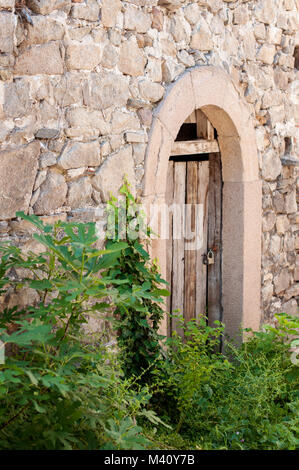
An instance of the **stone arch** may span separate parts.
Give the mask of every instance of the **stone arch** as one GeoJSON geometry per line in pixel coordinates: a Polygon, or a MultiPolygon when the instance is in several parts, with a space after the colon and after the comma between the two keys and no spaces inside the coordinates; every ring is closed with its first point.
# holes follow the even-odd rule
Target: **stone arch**
{"type": "MultiPolygon", "coordinates": [[[[146,157],[143,196],[144,204],[164,202],[167,182],[167,168],[172,144],[182,124],[194,110],[201,109],[217,130],[222,162],[223,180],[223,236],[222,273],[222,294],[223,320],[226,325],[226,331],[229,336],[237,334],[241,325],[247,328],[258,329],[260,324],[261,256],[261,242],[262,194],[259,176],[258,158],[254,128],[247,105],[229,76],[218,67],[202,66],[188,71],[170,86],[165,97],[156,110],[150,134],[146,157]]],[[[162,275],[166,275],[166,245],[164,240],[153,240],[152,256],[158,258],[161,267],[162,275]]],[[[166,332],[166,322],[162,329],[166,332]]]]}

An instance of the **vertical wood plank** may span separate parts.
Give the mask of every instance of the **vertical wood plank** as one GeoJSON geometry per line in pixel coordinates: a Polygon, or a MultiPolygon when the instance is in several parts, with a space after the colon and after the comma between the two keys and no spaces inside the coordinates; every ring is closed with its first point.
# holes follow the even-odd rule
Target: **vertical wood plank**
{"type": "Polygon", "coordinates": [[[215,137],[214,128],[210,122],[211,121],[207,120],[207,140],[212,141],[210,140],[214,140],[215,137]]]}
{"type": "Polygon", "coordinates": [[[222,316],[221,297],[221,258],[222,214],[222,187],[221,164],[221,160],[220,153],[210,154],[209,197],[208,224],[208,248],[213,250],[214,254],[214,264],[208,266],[208,319],[209,325],[212,325],[215,320],[221,320],[222,316]]]}
{"type": "MultiPolygon", "coordinates": [[[[172,289],[172,268],[173,248],[173,244],[172,235],[173,225],[172,214],[173,213],[169,212],[169,237],[166,241],[166,269],[167,267],[166,275],[166,279],[169,284],[167,288],[170,292],[170,296],[166,300],[166,306],[167,312],[171,313],[171,309],[172,289]]],[[[174,165],[173,161],[169,161],[168,166],[167,185],[165,201],[169,208],[173,203],[174,177],[174,165]]],[[[169,336],[171,333],[171,321],[168,321],[167,328],[169,336]]]]}
{"type": "Polygon", "coordinates": [[[196,111],[193,111],[188,117],[185,121],[184,123],[186,124],[187,123],[191,123],[195,124],[196,122],[196,111]]]}
{"type": "Polygon", "coordinates": [[[198,139],[214,140],[214,129],[212,125],[203,112],[199,109],[196,112],[197,133],[197,135],[198,139]]]}
{"type": "Polygon", "coordinates": [[[186,199],[186,203],[190,207],[186,206],[185,227],[185,231],[187,239],[185,239],[185,274],[184,278],[185,286],[184,311],[184,317],[186,321],[196,317],[196,250],[194,246],[196,242],[196,222],[195,218],[196,214],[198,175],[198,162],[190,161],[187,164],[187,176],[186,199]],[[189,248],[193,245],[193,249],[186,249],[189,244],[189,248]],[[193,238],[189,238],[193,232],[193,238]]]}
{"type": "MultiPolygon", "coordinates": [[[[180,314],[184,315],[184,272],[185,268],[184,253],[184,234],[182,229],[184,226],[184,210],[186,186],[186,162],[176,162],[174,165],[174,178],[173,203],[177,205],[177,210],[173,217],[173,249],[172,272],[172,297],[171,310],[173,314],[176,309],[180,309],[180,314]]],[[[178,326],[176,321],[172,321],[172,329],[177,331],[180,335],[184,334],[178,326]]]]}
{"type": "Polygon", "coordinates": [[[203,255],[207,253],[208,227],[209,187],[209,161],[198,162],[198,190],[197,203],[203,206],[202,242],[202,247],[197,249],[196,262],[196,316],[203,315],[207,316],[207,267],[203,262],[203,255]]]}

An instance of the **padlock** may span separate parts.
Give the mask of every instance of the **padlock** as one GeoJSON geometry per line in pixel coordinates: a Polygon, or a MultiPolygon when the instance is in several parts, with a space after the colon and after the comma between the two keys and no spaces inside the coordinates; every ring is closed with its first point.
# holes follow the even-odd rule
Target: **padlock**
{"type": "Polygon", "coordinates": [[[207,257],[208,265],[214,264],[214,252],[210,249],[207,254],[207,257]]]}
{"type": "Polygon", "coordinates": [[[203,255],[203,264],[207,265],[211,265],[214,264],[214,253],[210,248],[208,252],[208,253],[203,255]]]}

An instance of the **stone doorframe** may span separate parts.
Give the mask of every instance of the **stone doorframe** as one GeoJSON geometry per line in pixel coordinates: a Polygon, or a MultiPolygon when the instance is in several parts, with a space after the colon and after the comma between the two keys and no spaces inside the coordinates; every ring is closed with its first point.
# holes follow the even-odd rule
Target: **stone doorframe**
{"type": "MultiPolygon", "coordinates": [[[[261,242],[262,196],[261,183],[259,176],[258,158],[255,133],[248,106],[228,74],[218,67],[202,66],[191,69],[185,73],[173,84],[168,89],[165,97],[156,110],[150,134],[146,155],[143,194],[143,202],[146,207],[152,203],[165,203],[168,162],[172,145],[182,124],[194,110],[201,109],[217,130],[222,162],[223,192],[223,233],[222,274],[222,295],[223,321],[226,326],[226,332],[230,337],[238,334],[240,327],[258,329],[261,317],[260,302],[261,278],[261,242]]],[[[166,253],[165,240],[153,240],[151,252],[152,257],[158,257],[162,275],[166,278],[166,253]]],[[[161,332],[166,333],[166,318],[161,332]]]]}

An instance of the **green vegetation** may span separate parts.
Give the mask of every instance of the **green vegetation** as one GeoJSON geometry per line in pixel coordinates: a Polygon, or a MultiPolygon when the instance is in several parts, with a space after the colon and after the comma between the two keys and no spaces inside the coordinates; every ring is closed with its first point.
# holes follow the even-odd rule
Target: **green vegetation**
{"type": "Polygon", "coordinates": [[[157,373],[160,380],[156,410],[163,419],[171,424],[175,432],[171,436],[161,428],[157,431],[156,439],[171,446],[182,445],[186,448],[211,449],[278,449],[299,449],[299,367],[291,362],[288,339],[298,331],[299,320],[284,314],[276,315],[277,327],[265,326],[262,331],[252,333],[251,338],[239,348],[226,343],[226,356],[216,352],[219,340],[223,334],[223,325],[215,325],[215,328],[206,327],[204,319],[188,323],[185,328],[186,342],[176,336],[169,341],[167,361],[161,363],[157,373]]]}
{"type": "MultiPolygon", "coordinates": [[[[4,298],[9,292],[21,289],[35,289],[39,294],[39,302],[22,308],[6,306],[0,314],[0,339],[6,346],[5,363],[0,365],[0,449],[283,449],[299,449],[299,415],[298,367],[291,360],[289,340],[298,332],[299,320],[283,314],[277,315],[277,327],[266,326],[259,332],[248,332],[250,338],[240,347],[226,343],[225,354],[219,352],[219,344],[224,341],[224,325],[217,323],[211,329],[203,317],[182,325],[185,331],[184,340],[175,334],[169,340],[158,335],[163,298],[167,293],[155,262],[151,261],[141,241],[133,236],[121,241],[119,219],[125,209],[125,229],[136,233],[142,229],[141,219],[136,219],[136,203],[125,183],[121,191],[125,199],[124,207],[118,206],[113,198],[110,202],[110,217],[114,216],[115,234],[108,239],[104,250],[98,250],[95,224],[57,223],[53,226],[44,225],[38,217],[17,214],[35,225],[38,232],[33,237],[45,247],[42,253],[26,253],[11,244],[0,244],[0,295],[4,298]],[[91,342],[83,332],[90,314],[109,323],[117,338],[118,344],[115,350],[105,346],[108,338],[95,336],[91,342]]],[[[150,233],[146,227],[143,234],[146,240],[150,233]]]]}
{"type": "Polygon", "coordinates": [[[114,324],[118,332],[118,345],[122,353],[122,367],[126,377],[135,376],[136,380],[142,383],[149,383],[153,372],[153,366],[160,356],[160,342],[163,338],[158,334],[159,324],[163,317],[163,310],[161,304],[165,296],[169,295],[168,291],[160,287],[162,283],[167,284],[161,277],[155,262],[151,263],[149,259],[149,255],[140,242],[137,235],[142,236],[144,242],[149,244],[150,230],[144,223],[144,217],[139,212],[139,207],[129,190],[128,184],[124,184],[120,191],[124,199],[118,203],[114,197],[109,203],[108,227],[113,230],[113,234],[108,232],[109,239],[106,248],[120,251],[118,262],[108,269],[107,276],[118,283],[117,289],[120,296],[128,297],[133,300],[132,305],[118,303],[114,313],[116,320],[114,324]],[[127,234],[126,238],[127,246],[126,250],[118,250],[122,246],[121,233],[127,234]]]}

